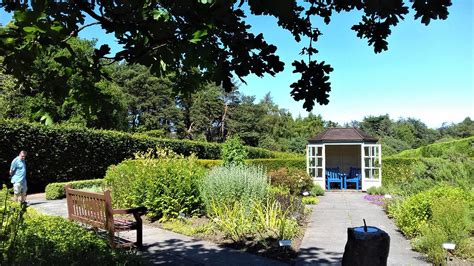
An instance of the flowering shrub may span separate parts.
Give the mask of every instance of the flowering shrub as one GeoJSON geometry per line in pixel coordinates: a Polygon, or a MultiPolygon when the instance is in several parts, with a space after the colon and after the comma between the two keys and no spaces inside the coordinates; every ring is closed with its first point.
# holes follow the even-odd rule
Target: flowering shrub
{"type": "Polygon", "coordinates": [[[284,167],[277,170],[271,171],[268,174],[272,186],[279,186],[284,187],[289,189],[291,194],[299,194],[304,191],[311,191],[314,185],[311,177],[304,170],[293,168],[288,168],[284,167]]]}

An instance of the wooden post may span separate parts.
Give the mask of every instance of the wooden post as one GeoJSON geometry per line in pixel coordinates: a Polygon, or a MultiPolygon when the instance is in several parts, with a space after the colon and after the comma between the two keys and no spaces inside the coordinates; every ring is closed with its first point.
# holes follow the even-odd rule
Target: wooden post
{"type": "Polygon", "coordinates": [[[112,202],[110,192],[111,191],[108,190],[104,191],[105,201],[106,223],[106,227],[108,232],[109,241],[110,245],[114,248],[116,245],[115,246],[114,222],[113,215],[112,202]]]}
{"type": "Polygon", "coordinates": [[[70,184],[66,184],[64,187],[65,191],[67,204],[68,212],[68,219],[71,220],[72,220],[73,208],[73,204],[71,195],[69,195],[69,189],[71,189],[71,185],[70,184]]]}

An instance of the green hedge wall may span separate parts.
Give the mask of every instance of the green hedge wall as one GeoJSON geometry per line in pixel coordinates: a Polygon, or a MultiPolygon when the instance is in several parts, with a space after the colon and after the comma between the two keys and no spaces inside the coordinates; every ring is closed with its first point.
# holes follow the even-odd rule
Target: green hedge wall
{"type": "Polygon", "coordinates": [[[435,143],[415,149],[407,150],[401,152],[393,156],[398,158],[433,157],[448,157],[452,156],[461,155],[468,157],[474,157],[474,137],[469,137],[464,139],[449,141],[447,142],[435,143]]]}
{"type": "Polygon", "coordinates": [[[287,167],[296,168],[304,170],[306,170],[306,159],[304,158],[290,158],[286,159],[252,159],[245,161],[249,164],[258,165],[264,166],[267,170],[267,171],[276,170],[283,167],[287,167]]]}
{"type": "MultiPolygon", "coordinates": [[[[199,158],[208,159],[220,159],[220,144],[199,142],[186,140],[178,140],[151,138],[141,135],[132,135],[128,133],[61,126],[46,126],[10,120],[0,120],[0,178],[4,183],[8,183],[8,170],[11,162],[18,154],[21,149],[28,150],[27,163],[29,192],[42,192],[47,184],[53,182],[62,182],[103,177],[109,165],[117,164],[127,158],[132,158],[137,151],[145,151],[150,148],[167,147],[179,154],[188,155],[195,153],[199,158]]],[[[250,147],[246,147],[249,158],[294,157],[294,154],[278,153],[263,149],[250,147]]]]}
{"type": "Polygon", "coordinates": [[[427,158],[384,158],[382,166],[382,180],[383,186],[394,189],[393,192],[403,194],[412,194],[432,187],[439,183],[443,183],[469,190],[474,182],[474,158],[457,159],[427,158]]]}
{"type": "MultiPolygon", "coordinates": [[[[269,171],[278,169],[284,167],[289,167],[296,168],[304,170],[306,169],[306,159],[301,157],[299,158],[295,158],[279,159],[275,158],[263,159],[248,159],[244,161],[250,165],[260,165],[264,167],[269,171]]],[[[220,160],[199,160],[199,163],[208,169],[221,164],[223,162],[220,160]]]]}
{"type": "Polygon", "coordinates": [[[383,186],[385,186],[400,183],[409,182],[413,180],[415,176],[414,173],[416,167],[421,164],[421,159],[417,158],[382,158],[382,180],[383,186]]]}

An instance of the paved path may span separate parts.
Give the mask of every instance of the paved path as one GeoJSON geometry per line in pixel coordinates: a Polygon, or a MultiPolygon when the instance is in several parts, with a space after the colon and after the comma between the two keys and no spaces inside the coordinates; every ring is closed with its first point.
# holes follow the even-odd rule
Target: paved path
{"type": "Polygon", "coordinates": [[[326,192],[325,196],[320,197],[320,201],[313,209],[309,225],[301,244],[297,265],[340,265],[342,260],[345,244],[347,240],[347,228],[359,226],[363,225],[363,218],[365,218],[368,225],[377,227],[387,232],[390,237],[390,249],[388,261],[388,265],[430,265],[424,261],[422,255],[411,250],[409,241],[404,238],[393,223],[387,216],[381,207],[371,203],[362,198],[367,194],[356,192],[326,192]]]}
{"type": "MultiPolygon", "coordinates": [[[[144,225],[143,238],[145,249],[142,254],[145,259],[150,265],[154,264],[169,265],[227,265],[225,266],[240,265],[250,266],[253,265],[286,265],[281,262],[244,252],[227,248],[222,248],[215,244],[206,241],[196,240],[190,237],[153,227],[144,225]]],[[[28,197],[28,205],[45,214],[67,217],[67,206],[65,200],[53,200],[45,201],[44,195],[34,195],[28,197]]],[[[128,233],[120,233],[120,237],[134,241],[135,239],[135,230],[128,233]]]]}
{"type": "MultiPolygon", "coordinates": [[[[388,265],[428,265],[423,259],[422,255],[411,250],[409,243],[398,231],[392,221],[388,219],[382,208],[363,199],[365,194],[356,192],[327,192],[325,196],[321,197],[318,205],[314,206],[309,225],[302,242],[296,265],[340,265],[347,237],[347,227],[353,227],[363,225],[362,218],[366,219],[368,225],[375,226],[387,232],[391,238],[388,265]]],[[[145,225],[143,234],[146,250],[142,253],[150,264],[191,265],[243,265],[247,266],[254,265],[286,265],[281,262],[239,251],[220,247],[216,244],[195,239],[168,231],[145,225]]],[[[44,196],[29,196],[28,201],[30,206],[43,213],[66,217],[67,209],[65,200],[45,201],[44,196]]],[[[135,236],[133,231],[131,234],[119,234],[123,238],[134,240],[135,236]]]]}

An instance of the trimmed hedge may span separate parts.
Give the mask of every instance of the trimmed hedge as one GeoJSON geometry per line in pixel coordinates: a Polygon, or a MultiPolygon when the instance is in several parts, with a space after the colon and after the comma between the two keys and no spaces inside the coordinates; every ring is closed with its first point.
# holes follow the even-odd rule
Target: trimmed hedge
{"type": "MultiPolygon", "coordinates": [[[[299,158],[277,159],[269,158],[271,159],[249,159],[245,160],[246,164],[253,165],[258,165],[264,167],[268,171],[275,170],[279,169],[283,167],[290,168],[295,168],[303,170],[307,169],[306,168],[306,158],[299,158]]],[[[209,169],[222,164],[222,160],[199,160],[199,163],[206,168],[209,169]]]]}
{"type": "Polygon", "coordinates": [[[249,164],[254,165],[260,165],[267,169],[267,171],[280,169],[280,168],[284,167],[289,168],[295,168],[303,170],[306,170],[306,160],[303,156],[303,158],[298,158],[276,159],[252,159],[245,161],[249,164]]]}
{"type": "Polygon", "coordinates": [[[70,184],[72,188],[77,189],[87,188],[95,186],[104,186],[105,183],[103,179],[91,179],[93,180],[89,180],[73,181],[69,182],[51,183],[46,186],[45,191],[45,195],[47,200],[51,200],[65,198],[65,190],[64,186],[67,184],[70,184]]]}
{"type": "Polygon", "coordinates": [[[397,158],[408,158],[417,157],[415,158],[424,157],[448,157],[452,156],[461,155],[468,157],[474,157],[474,137],[469,137],[464,139],[449,141],[447,142],[435,143],[415,149],[407,150],[401,152],[393,156],[397,158]]]}
{"type": "MultiPolygon", "coordinates": [[[[114,131],[96,130],[66,126],[46,126],[12,120],[0,120],[0,173],[7,173],[11,162],[23,148],[28,151],[27,162],[27,175],[29,191],[34,192],[43,191],[47,184],[53,182],[62,182],[89,179],[93,177],[103,177],[108,166],[119,163],[125,159],[133,157],[136,152],[158,147],[166,147],[179,154],[187,156],[193,153],[203,159],[220,159],[221,144],[183,140],[161,139],[138,134],[133,135],[127,133],[114,131]]],[[[259,148],[246,147],[249,158],[293,157],[298,155],[288,153],[279,153],[259,148]]]]}
{"type": "Polygon", "coordinates": [[[408,182],[413,181],[414,177],[414,170],[417,165],[421,164],[421,158],[382,158],[382,182],[383,186],[400,183],[408,182]]]}
{"type": "Polygon", "coordinates": [[[383,186],[392,189],[392,192],[403,194],[412,194],[432,187],[441,182],[450,184],[450,185],[463,188],[468,190],[471,187],[474,180],[474,159],[470,158],[454,160],[435,158],[384,158],[382,166],[382,180],[383,186]]]}

